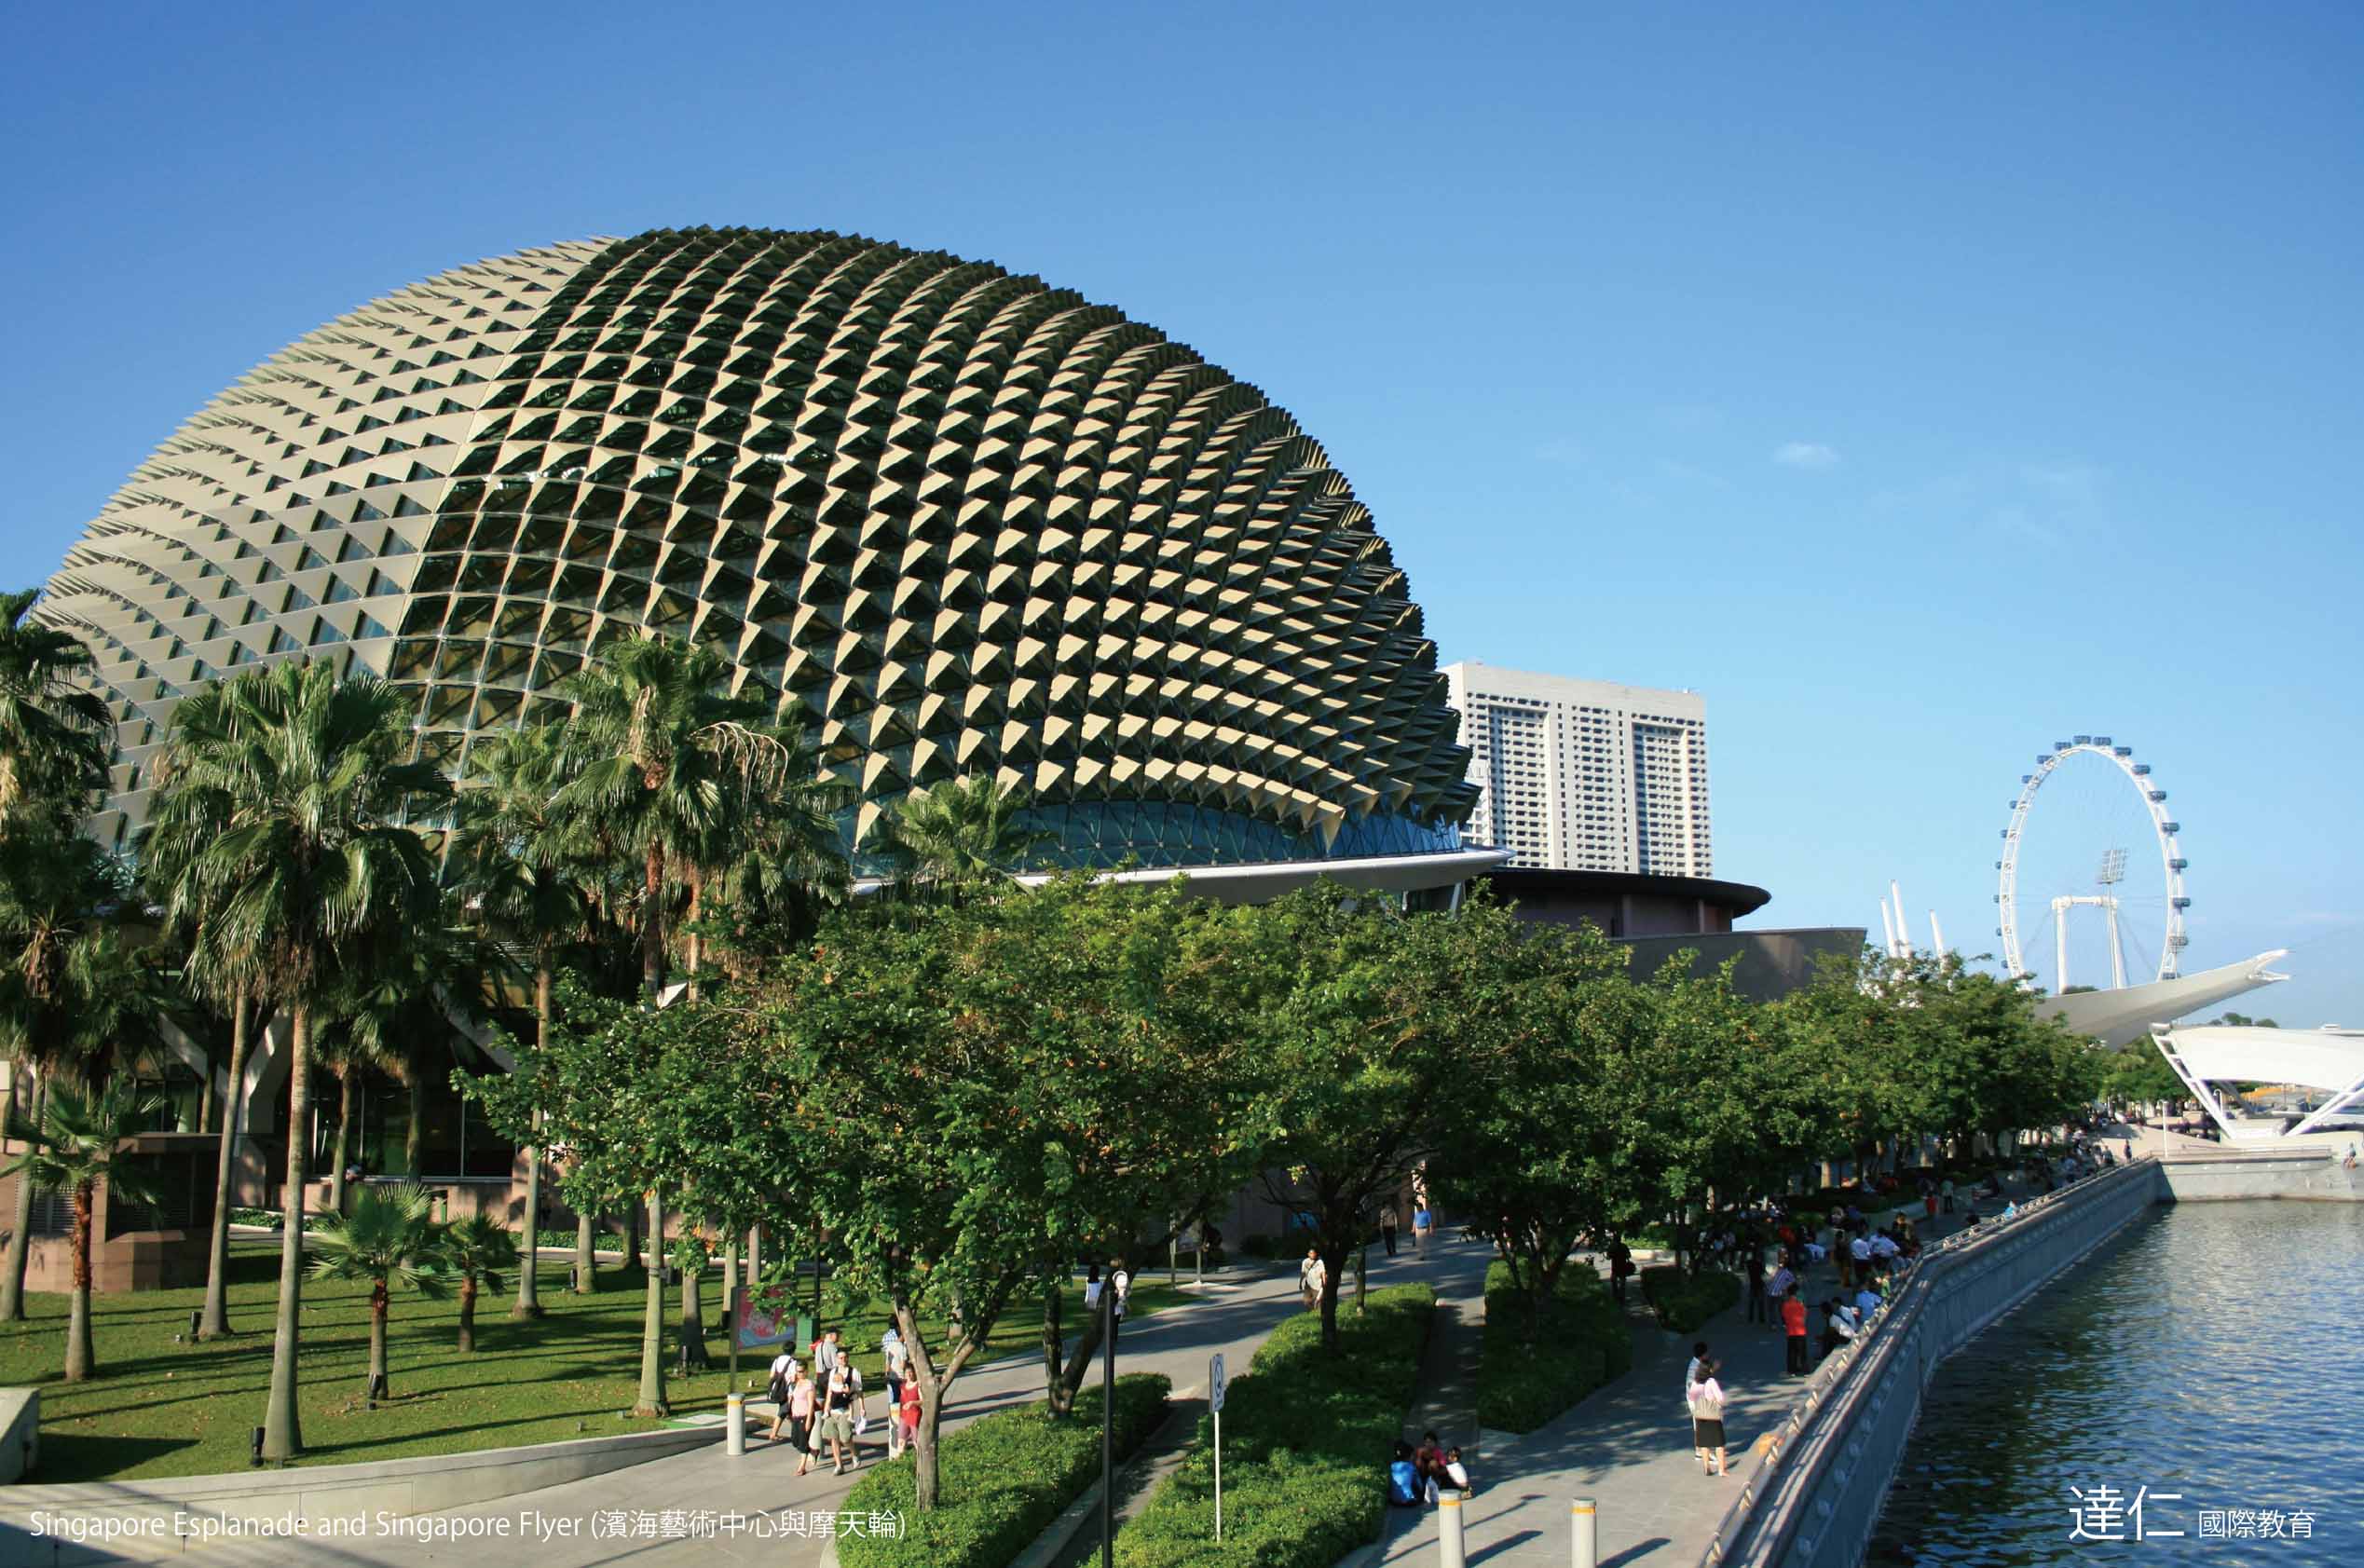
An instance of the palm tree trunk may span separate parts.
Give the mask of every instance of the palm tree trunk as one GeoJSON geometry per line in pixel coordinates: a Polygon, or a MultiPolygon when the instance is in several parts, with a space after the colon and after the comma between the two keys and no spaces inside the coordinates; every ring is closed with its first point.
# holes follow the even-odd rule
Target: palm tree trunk
{"type": "Polygon", "coordinates": [[[478,1292],[478,1277],[471,1270],[463,1275],[459,1295],[458,1350],[464,1354],[472,1353],[474,1346],[474,1316],[478,1292]]]}
{"type": "Polygon", "coordinates": [[[593,1293],[596,1288],[594,1275],[594,1217],[586,1213],[578,1215],[575,1252],[576,1261],[575,1294],[583,1295],[593,1293]]]}
{"type": "Polygon", "coordinates": [[[425,1063],[414,1057],[408,1074],[409,1124],[405,1139],[405,1157],[407,1172],[411,1179],[417,1179],[423,1176],[423,1126],[426,1103],[425,1063]]]}
{"type": "Polygon", "coordinates": [[[387,1281],[382,1278],[374,1282],[371,1299],[371,1331],[369,1374],[371,1390],[375,1395],[390,1397],[387,1347],[389,1299],[389,1290],[387,1281]]]}
{"type": "Polygon", "coordinates": [[[330,1210],[341,1216],[345,1211],[347,1180],[346,1175],[356,1084],[355,1066],[348,1062],[340,1070],[339,1121],[334,1146],[334,1166],[331,1176],[330,1210]]]}
{"type": "Polygon", "coordinates": [[[302,1451],[296,1382],[299,1338],[301,1288],[304,1267],[302,1242],[309,1104],[308,1084],[311,1015],[308,1003],[298,1002],[292,1010],[289,1069],[290,1080],[281,1263],[271,1377],[266,1402],[263,1458],[282,1463],[298,1457],[302,1451]]]}
{"type": "Polygon", "coordinates": [[[212,1132],[215,1127],[217,1098],[213,1053],[210,1043],[203,1049],[204,1064],[200,1101],[196,1130],[200,1133],[212,1132]]]}
{"type": "Polygon", "coordinates": [[[633,1414],[644,1417],[661,1417],[668,1413],[664,1394],[664,1370],[662,1353],[664,1292],[663,1271],[659,1261],[663,1226],[661,1192],[651,1188],[648,1201],[650,1240],[646,1278],[646,1302],[639,1390],[633,1414]]]}
{"type": "MultiPolygon", "coordinates": [[[[34,1185],[24,1172],[19,1172],[12,1222],[4,1268],[0,1273],[0,1322],[24,1321],[23,1286],[28,1258],[34,1185]]],[[[43,1069],[34,1070],[31,1123],[38,1127],[45,1113],[48,1074],[43,1069]]]]}
{"type": "Polygon", "coordinates": [[[233,996],[233,1030],[227,1078],[227,1092],[222,1118],[206,1295],[198,1332],[201,1341],[232,1333],[226,1319],[225,1282],[228,1220],[237,1143],[243,1107],[242,1081],[248,1047],[248,1006],[242,986],[233,996]]]}
{"type": "MultiPolygon", "coordinates": [[[[700,998],[699,975],[702,955],[702,938],[693,929],[688,937],[689,1000],[695,1002],[700,998]]],[[[689,892],[688,922],[694,927],[702,913],[702,875],[693,868],[689,876],[689,892]]]]}
{"type": "Polygon", "coordinates": [[[645,994],[652,999],[662,991],[665,978],[665,959],[663,937],[663,858],[660,847],[651,842],[646,856],[641,935],[645,994]]]}
{"type": "Polygon", "coordinates": [[[90,1252],[93,1182],[86,1180],[75,1184],[73,1199],[74,1211],[72,1237],[72,1293],[63,1379],[68,1383],[85,1381],[94,1373],[91,1340],[90,1304],[91,1288],[90,1252]]]}
{"type": "MultiPolygon", "coordinates": [[[[527,1166],[526,1207],[526,1239],[521,1261],[518,1294],[511,1315],[514,1318],[530,1318],[541,1316],[538,1296],[540,1202],[540,1152],[538,1140],[524,1151],[527,1166]]],[[[548,1051],[553,978],[546,953],[543,961],[537,968],[535,981],[538,1047],[545,1056],[548,1051]]],[[[538,1109],[531,1114],[531,1125],[538,1127],[540,1120],[538,1109]]]]}

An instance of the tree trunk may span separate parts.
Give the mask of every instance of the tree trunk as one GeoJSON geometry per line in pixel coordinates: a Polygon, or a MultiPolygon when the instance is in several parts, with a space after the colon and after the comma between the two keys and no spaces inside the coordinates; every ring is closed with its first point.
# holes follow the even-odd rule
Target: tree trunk
{"type": "Polygon", "coordinates": [[[665,977],[665,958],[663,940],[663,858],[660,847],[652,842],[646,854],[641,935],[644,993],[652,1000],[662,991],[665,977]]]}
{"type": "Polygon", "coordinates": [[[409,1120],[405,1137],[405,1164],[408,1176],[416,1181],[423,1176],[423,1127],[426,1100],[425,1062],[415,1058],[410,1065],[407,1083],[409,1120]]]}
{"type": "Polygon", "coordinates": [[[1059,1383],[1065,1403],[1070,1408],[1085,1379],[1089,1375],[1092,1364],[1104,1337],[1102,1313],[1091,1312],[1081,1321],[1077,1343],[1068,1354],[1066,1366],[1059,1383]]]}
{"type": "Polygon", "coordinates": [[[212,1219],[206,1294],[198,1332],[200,1341],[231,1334],[226,1316],[226,1282],[227,1230],[237,1145],[243,1110],[242,1082],[248,1048],[248,1007],[242,987],[233,996],[233,1029],[226,1093],[218,1149],[214,1211],[212,1219]]]}
{"type": "Polygon", "coordinates": [[[649,1222],[651,1239],[645,1283],[646,1299],[639,1386],[634,1415],[643,1417],[661,1417],[667,1414],[662,1349],[664,1292],[663,1269],[657,1260],[663,1228],[662,1194],[653,1189],[648,1196],[649,1222]]]}
{"type": "MultiPolygon", "coordinates": [[[[23,1283],[27,1265],[34,1187],[26,1173],[19,1171],[13,1218],[5,1261],[5,1272],[0,1272],[0,1322],[24,1321],[23,1283]]],[[[45,1114],[48,1085],[47,1070],[34,1070],[31,1119],[32,1126],[38,1129],[45,1114]]]]}
{"type": "Polygon", "coordinates": [[[937,1507],[940,1486],[938,1443],[944,1387],[920,1329],[919,1320],[908,1302],[896,1301],[892,1308],[909,1356],[908,1375],[919,1383],[922,1397],[920,1417],[912,1446],[914,1467],[914,1505],[919,1511],[927,1512],[937,1507]]]}
{"type": "Polygon", "coordinates": [[[348,1063],[339,1070],[339,1120],[334,1148],[329,1210],[340,1216],[345,1212],[347,1193],[347,1169],[356,1083],[354,1066],[348,1063]]]}
{"type": "Polygon", "coordinates": [[[90,1316],[91,1277],[90,1254],[93,1183],[86,1180],[76,1184],[73,1195],[72,1266],[72,1292],[63,1378],[68,1383],[84,1381],[94,1374],[90,1316]]]}
{"type": "Polygon", "coordinates": [[[1337,1312],[1346,1254],[1343,1245],[1332,1243],[1319,1248],[1324,1275],[1319,1301],[1322,1342],[1325,1351],[1334,1355],[1341,1350],[1337,1326],[1337,1312]]]}
{"type": "Polygon", "coordinates": [[[642,1261],[642,1235],[640,1209],[636,1204],[628,1207],[626,1217],[625,1255],[628,1261],[642,1261]]]}
{"type": "MultiPolygon", "coordinates": [[[[542,1316],[538,1298],[538,1274],[540,1223],[540,1149],[538,1140],[524,1151],[527,1166],[526,1207],[526,1239],[521,1261],[518,1294],[511,1314],[512,1318],[525,1319],[542,1316]]],[[[546,1055],[549,1045],[553,975],[545,951],[534,975],[538,1049],[546,1055]]],[[[531,1113],[531,1125],[539,1128],[540,1118],[538,1109],[531,1113]]]]}
{"type": "Polygon", "coordinates": [[[464,1354],[472,1353],[474,1346],[474,1316],[479,1287],[477,1275],[471,1270],[463,1275],[458,1295],[458,1350],[464,1354]]]}
{"type": "Polygon", "coordinates": [[[263,1458],[281,1462],[296,1459],[302,1452],[296,1380],[300,1325],[300,1303],[304,1261],[302,1247],[308,1102],[310,1007],[301,1002],[293,1008],[290,1039],[290,1103],[286,1134],[287,1149],[283,1210],[282,1253],[271,1376],[266,1402],[263,1458]]]}
{"type": "Polygon", "coordinates": [[[1065,1280],[1063,1271],[1046,1271],[1044,1281],[1044,1305],[1042,1343],[1049,1409],[1053,1419],[1063,1420],[1072,1415],[1074,1391],[1065,1379],[1063,1332],[1063,1294],[1065,1280]]]}
{"type": "Polygon", "coordinates": [[[202,1081],[197,1129],[200,1133],[215,1132],[217,1096],[213,1052],[210,1043],[202,1049],[205,1063],[202,1081]]]}
{"type": "Polygon", "coordinates": [[[594,1278],[594,1216],[581,1213],[578,1217],[575,1249],[576,1274],[574,1289],[576,1294],[588,1295],[596,1289],[594,1278]]]}
{"type": "Polygon", "coordinates": [[[680,1330],[681,1346],[691,1368],[704,1367],[709,1360],[705,1339],[702,1302],[702,1271],[684,1268],[681,1287],[680,1330]]]}
{"type": "MultiPolygon", "coordinates": [[[[688,1000],[694,1002],[700,999],[699,974],[702,957],[702,937],[693,928],[688,937],[688,967],[690,975],[688,1000]]],[[[692,868],[689,881],[688,923],[694,927],[702,914],[702,876],[692,868]]]]}
{"type": "Polygon", "coordinates": [[[369,1370],[370,1386],[376,1393],[390,1397],[387,1348],[389,1294],[389,1285],[383,1278],[374,1282],[371,1297],[371,1328],[369,1370]]]}

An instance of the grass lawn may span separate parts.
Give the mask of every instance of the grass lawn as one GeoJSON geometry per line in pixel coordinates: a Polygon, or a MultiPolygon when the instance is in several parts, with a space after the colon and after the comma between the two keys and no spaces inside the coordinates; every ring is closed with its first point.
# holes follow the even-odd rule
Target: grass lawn
{"type": "MultiPolygon", "coordinates": [[[[307,1464],[331,1464],[454,1452],[650,1429],[659,1423],[623,1418],[636,1394],[644,1275],[636,1269],[600,1269],[601,1291],[584,1298],[567,1291],[567,1261],[545,1251],[540,1284],[543,1318],[513,1323],[507,1315],[514,1290],[480,1297],[473,1356],[455,1350],[458,1302],[396,1290],[389,1318],[389,1401],[363,1409],[368,1329],[367,1287],[306,1278],[299,1406],[307,1464]]],[[[61,1383],[67,1297],[28,1292],[29,1322],[0,1326],[0,1385],[42,1387],[42,1449],[36,1483],[245,1471],[253,1428],[261,1422],[269,1377],[279,1262],[278,1243],[239,1241],[231,1251],[230,1320],[239,1333],[225,1342],[173,1343],[203,1300],[202,1288],[96,1297],[92,1337],[100,1375],[79,1385],[61,1383]]],[[[667,1399],[676,1414],[719,1409],[728,1387],[726,1340],[710,1332],[715,1370],[685,1378],[673,1376],[678,1291],[667,1293],[667,1399]]],[[[876,1345],[884,1308],[864,1304],[851,1312],[831,1288],[822,1327],[840,1326],[872,1389],[882,1393],[876,1345]]],[[[1014,1302],[990,1341],[984,1360],[1038,1348],[1042,1301],[1037,1291],[1014,1302]]],[[[1131,1297],[1136,1317],[1186,1297],[1143,1277],[1131,1297]]],[[[708,1274],[703,1302],[711,1326],[721,1312],[719,1271],[708,1274]]],[[[768,1355],[744,1354],[741,1381],[759,1384],[768,1355]]],[[[1070,1287],[1066,1305],[1070,1336],[1082,1319],[1081,1287],[1070,1287]]]]}

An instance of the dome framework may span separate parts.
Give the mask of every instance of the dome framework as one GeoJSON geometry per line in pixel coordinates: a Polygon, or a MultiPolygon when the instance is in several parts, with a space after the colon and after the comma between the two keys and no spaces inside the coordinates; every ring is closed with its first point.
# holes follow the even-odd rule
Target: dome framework
{"type": "Polygon", "coordinates": [[[1442,681],[1402,574],[1346,481],[1284,410],[1151,327],[1000,267],[836,234],[694,229],[555,246],[465,266],[389,295],[304,337],[224,391],[138,470],[66,556],[41,613],[88,638],[120,725],[106,833],[119,837],[144,815],[148,769],[179,694],[250,663],[319,653],[389,678],[416,701],[421,753],[464,773],[474,736],[560,711],[550,691],[606,642],[649,631],[717,645],[748,682],[799,703],[830,771],[858,790],[857,833],[904,791],[985,772],[1027,790],[1064,864],[1220,864],[1452,850],[1474,798],[1442,681]]]}

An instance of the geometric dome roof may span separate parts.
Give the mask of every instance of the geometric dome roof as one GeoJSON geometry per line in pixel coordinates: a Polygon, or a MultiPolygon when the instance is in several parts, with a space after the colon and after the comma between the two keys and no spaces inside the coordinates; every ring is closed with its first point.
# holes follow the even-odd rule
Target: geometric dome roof
{"type": "Polygon", "coordinates": [[[66,556],[41,614],[85,635],[121,723],[113,811],[144,816],[146,768],[179,694],[239,666],[328,648],[414,696],[423,754],[464,772],[472,736],[519,722],[596,647],[646,628],[719,647],[747,680],[779,685],[800,706],[831,771],[860,792],[862,824],[906,789],[989,771],[1026,788],[1071,862],[1189,864],[1446,847],[1475,798],[1420,614],[1364,506],[1287,412],[1151,327],[1000,267],[832,233],[696,229],[559,245],[465,266],[381,298],[295,342],[217,397],[136,471],[66,556]]]}

